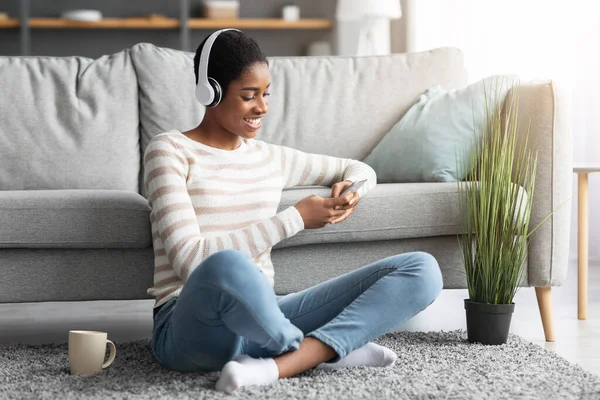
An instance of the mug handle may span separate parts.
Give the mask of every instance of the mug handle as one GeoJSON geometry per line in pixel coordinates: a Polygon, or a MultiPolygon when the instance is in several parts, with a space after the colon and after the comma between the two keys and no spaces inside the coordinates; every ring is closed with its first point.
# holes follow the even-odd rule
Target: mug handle
{"type": "Polygon", "coordinates": [[[105,362],[102,366],[103,369],[106,368],[111,365],[115,358],[116,354],[116,348],[113,342],[109,340],[106,341],[110,348],[110,353],[108,361],[105,362]]]}

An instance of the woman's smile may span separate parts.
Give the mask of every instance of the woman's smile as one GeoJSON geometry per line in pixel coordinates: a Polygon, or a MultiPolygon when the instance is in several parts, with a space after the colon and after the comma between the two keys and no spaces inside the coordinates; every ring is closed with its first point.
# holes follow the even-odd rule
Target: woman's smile
{"type": "Polygon", "coordinates": [[[260,117],[258,118],[244,118],[243,120],[247,130],[254,132],[258,130],[261,126],[261,119],[260,117]]]}

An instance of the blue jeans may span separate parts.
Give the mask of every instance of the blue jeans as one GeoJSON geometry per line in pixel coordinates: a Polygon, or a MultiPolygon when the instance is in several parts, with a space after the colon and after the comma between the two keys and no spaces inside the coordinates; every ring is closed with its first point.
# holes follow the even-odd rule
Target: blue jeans
{"type": "Polygon", "coordinates": [[[241,354],[247,354],[253,357],[272,357],[297,349],[305,336],[317,338],[334,349],[337,355],[328,362],[334,362],[356,349],[386,333],[424,309],[436,299],[443,287],[442,275],[435,259],[427,253],[415,252],[391,256],[299,292],[281,296],[276,295],[266,276],[260,271],[251,258],[236,250],[224,250],[208,257],[193,272],[184,286],[180,295],[164,304],[155,317],[152,344],[155,357],[167,368],[184,372],[220,370],[227,362],[241,354]]]}

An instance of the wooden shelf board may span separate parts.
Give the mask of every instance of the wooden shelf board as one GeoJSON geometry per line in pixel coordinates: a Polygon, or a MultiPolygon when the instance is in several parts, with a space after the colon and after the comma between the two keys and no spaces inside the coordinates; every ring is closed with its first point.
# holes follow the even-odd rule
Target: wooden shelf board
{"type": "Polygon", "coordinates": [[[281,19],[219,19],[193,18],[188,21],[189,27],[193,29],[213,29],[230,27],[244,29],[330,29],[333,25],[331,21],[324,19],[305,19],[292,22],[281,19]]]}
{"type": "MultiPolygon", "coordinates": [[[[71,29],[176,29],[180,27],[179,20],[174,18],[107,18],[97,22],[83,22],[52,18],[31,18],[28,23],[31,28],[54,29],[66,28],[71,29]]],[[[305,19],[292,22],[281,19],[217,19],[193,18],[188,21],[190,29],[216,29],[230,27],[244,29],[331,29],[333,24],[330,20],[322,19],[305,19]]],[[[19,19],[0,20],[0,29],[17,28],[21,25],[19,19]]]]}
{"type": "Polygon", "coordinates": [[[31,18],[29,24],[30,28],[63,28],[86,29],[173,29],[179,27],[179,20],[172,18],[106,18],[97,22],[87,22],[73,21],[64,19],[44,18],[31,18]]]}
{"type": "Polygon", "coordinates": [[[16,28],[20,27],[20,23],[18,19],[6,18],[2,18],[4,19],[0,19],[0,29],[3,29],[16,28]]]}

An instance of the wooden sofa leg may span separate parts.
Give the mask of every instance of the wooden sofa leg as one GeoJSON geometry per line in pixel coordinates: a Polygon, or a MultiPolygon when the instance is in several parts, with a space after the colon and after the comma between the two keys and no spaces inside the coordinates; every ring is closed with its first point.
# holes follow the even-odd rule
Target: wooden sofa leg
{"type": "Polygon", "coordinates": [[[552,303],[552,296],[551,287],[535,287],[535,289],[538,305],[540,312],[545,338],[547,342],[555,342],[555,337],[553,316],[552,303]]]}

